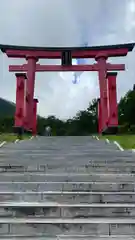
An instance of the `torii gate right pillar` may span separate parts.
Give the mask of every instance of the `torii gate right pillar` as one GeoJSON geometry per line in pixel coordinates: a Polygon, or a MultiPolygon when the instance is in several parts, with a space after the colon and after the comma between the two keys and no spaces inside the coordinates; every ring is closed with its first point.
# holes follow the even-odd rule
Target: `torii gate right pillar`
{"type": "Polygon", "coordinates": [[[95,57],[97,58],[95,58],[98,63],[99,68],[98,72],[99,76],[99,80],[100,96],[100,108],[102,109],[102,113],[100,115],[100,129],[102,133],[106,132],[107,127],[108,123],[108,112],[107,103],[108,99],[106,98],[108,98],[107,93],[107,82],[106,77],[107,73],[106,66],[107,55],[105,54],[100,53],[95,57]]]}
{"type": "Polygon", "coordinates": [[[107,75],[107,84],[108,100],[108,132],[109,134],[113,134],[117,133],[118,127],[118,116],[117,97],[116,82],[117,72],[108,72],[107,75]]]}
{"type": "Polygon", "coordinates": [[[98,133],[101,134],[102,132],[102,121],[101,123],[102,119],[102,112],[101,105],[100,98],[98,98],[98,133]]]}
{"type": "Polygon", "coordinates": [[[38,99],[34,98],[33,101],[33,116],[32,129],[32,135],[35,136],[37,135],[37,109],[38,99]]]}
{"type": "Polygon", "coordinates": [[[31,124],[33,120],[33,104],[34,90],[35,80],[36,64],[37,59],[35,57],[31,56],[27,56],[28,64],[27,78],[26,85],[26,104],[25,109],[26,113],[25,120],[27,127],[30,130],[32,130],[31,127],[32,124],[31,124]]]}

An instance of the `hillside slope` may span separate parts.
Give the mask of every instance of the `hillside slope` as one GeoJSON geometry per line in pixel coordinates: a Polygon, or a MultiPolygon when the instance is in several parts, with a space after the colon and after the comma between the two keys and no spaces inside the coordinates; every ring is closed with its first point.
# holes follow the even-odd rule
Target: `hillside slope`
{"type": "Polygon", "coordinates": [[[15,104],[7,100],[0,98],[0,117],[11,116],[13,116],[15,112],[15,104]]]}

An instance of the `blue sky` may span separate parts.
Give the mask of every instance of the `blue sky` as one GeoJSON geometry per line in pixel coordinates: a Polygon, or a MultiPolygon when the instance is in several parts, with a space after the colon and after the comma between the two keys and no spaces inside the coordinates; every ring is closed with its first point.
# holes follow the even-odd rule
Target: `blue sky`
{"type": "MultiPolygon", "coordinates": [[[[5,0],[1,0],[0,29],[0,44],[9,44],[39,46],[81,46],[85,40],[90,45],[120,44],[135,41],[135,0],[5,0]]],[[[64,118],[71,117],[75,115],[77,111],[87,108],[89,101],[99,95],[98,78],[97,73],[87,72],[82,74],[80,80],[79,84],[72,84],[72,73],[64,73],[64,80],[59,73],[52,73],[40,73],[36,74],[36,80],[35,97],[39,98],[38,113],[43,116],[51,115],[55,114],[57,117],[64,118]]],[[[15,88],[16,82],[14,73],[8,73],[8,63],[22,63],[23,61],[9,59],[1,54],[0,55],[0,79],[1,83],[0,88],[0,97],[6,98],[15,102],[15,88]]],[[[126,72],[119,72],[117,80],[117,84],[118,100],[135,82],[135,50],[125,58],[114,59],[113,62],[126,64],[126,72]]],[[[51,63],[58,63],[52,60],[51,63]]],[[[43,59],[40,63],[45,63],[43,59]]],[[[49,64],[48,60],[45,61],[49,64]]]]}

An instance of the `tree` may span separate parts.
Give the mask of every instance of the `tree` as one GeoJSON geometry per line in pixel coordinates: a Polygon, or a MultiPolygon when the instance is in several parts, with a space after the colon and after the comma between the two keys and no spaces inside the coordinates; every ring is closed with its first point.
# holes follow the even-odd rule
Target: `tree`
{"type": "Polygon", "coordinates": [[[129,124],[129,126],[131,125],[135,125],[135,92],[134,90],[130,90],[130,92],[129,90],[123,98],[121,98],[121,99],[118,106],[119,118],[119,123],[122,124],[129,124]]]}

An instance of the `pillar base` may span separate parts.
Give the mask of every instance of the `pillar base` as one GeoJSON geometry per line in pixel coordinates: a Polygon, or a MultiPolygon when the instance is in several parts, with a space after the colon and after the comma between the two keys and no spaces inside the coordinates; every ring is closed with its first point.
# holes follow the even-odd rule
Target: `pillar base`
{"type": "Polygon", "coordinates": [[[14,125],[13,129],[14,133],[18,135],[18,138],[22,138],[22,136],[24,133],[24,128],[22,127],[15,127],[14,125]]]}
{"type": "Polygon", "coordinates": [[[118,132],[118,126],[110,126],[106,128],[102,131],[102,135],[116,135],[118,132]]]}
{"type": "Polygon", "coordinates": [[[30,130],[24,129],[24,133],[27,135],[31,135],[32,134],[32,130],[30,130]]]}

